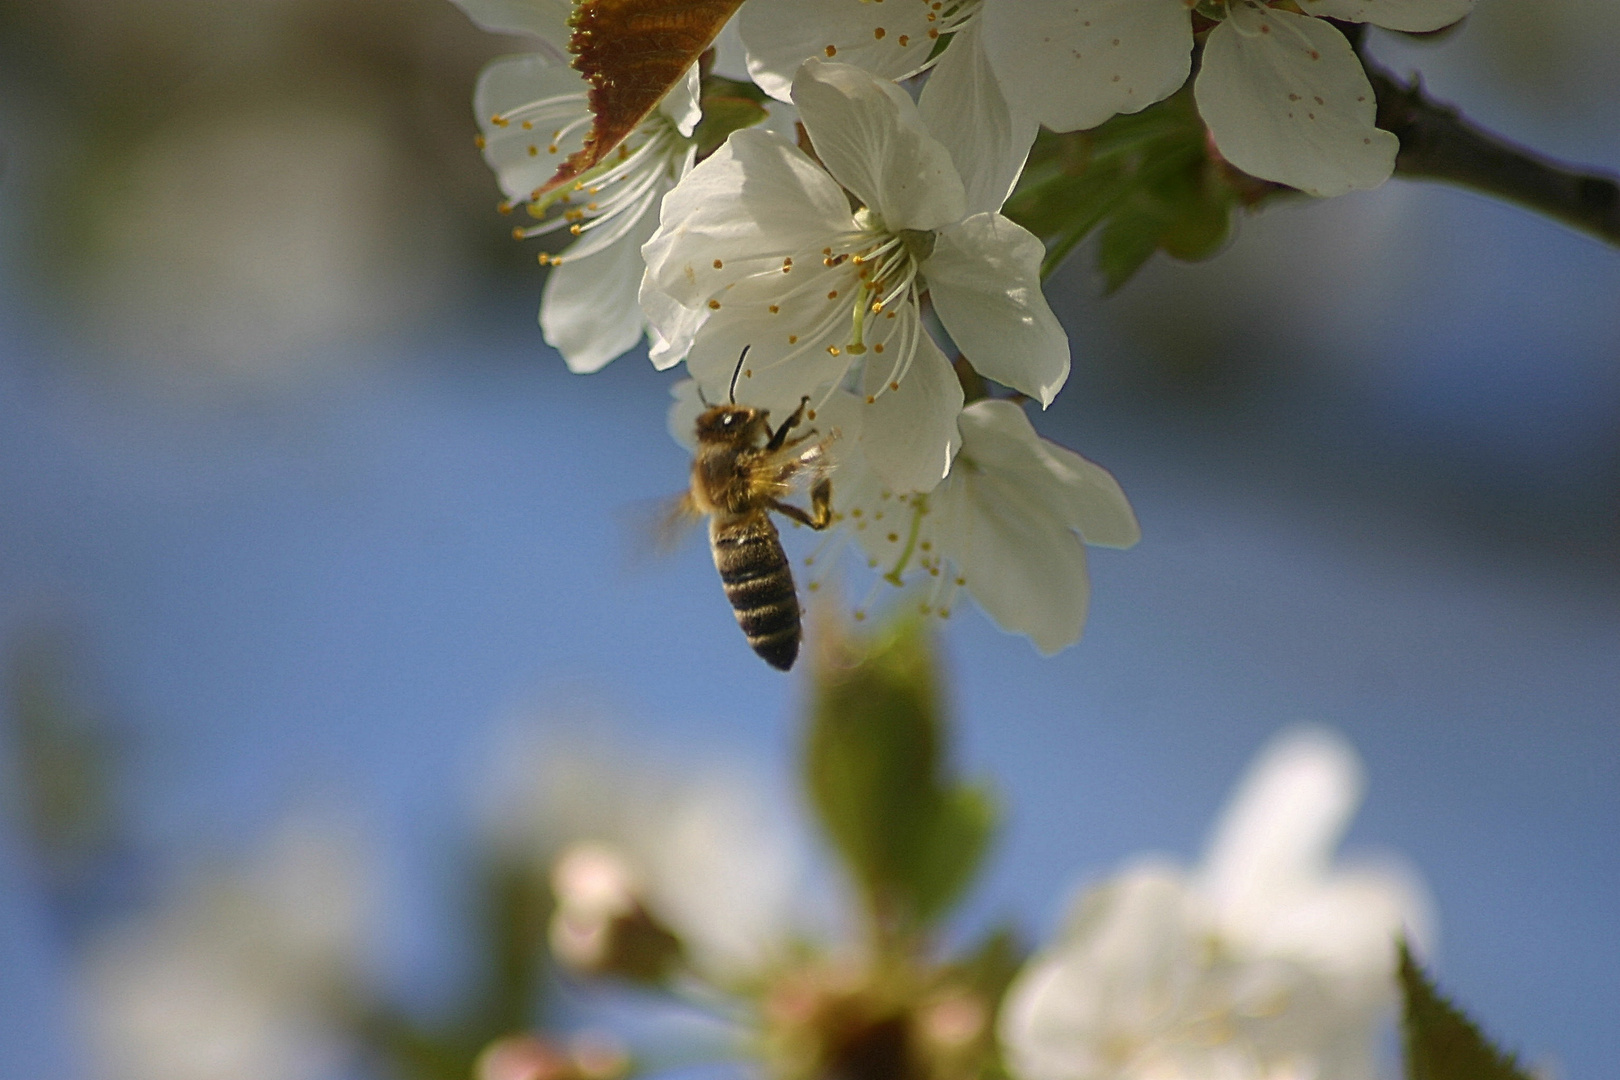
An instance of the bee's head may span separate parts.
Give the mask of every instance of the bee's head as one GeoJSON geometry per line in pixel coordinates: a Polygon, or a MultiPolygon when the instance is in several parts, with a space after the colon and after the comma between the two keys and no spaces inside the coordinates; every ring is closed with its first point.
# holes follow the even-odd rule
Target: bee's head
{"type": "Polygon", "coordinates": [[[751,407],[731,404],[711,406],[698,416],[696,427],[696,434],[699,441],[740,441],[751,437],[766,422],[768,411],[751,407]]]}

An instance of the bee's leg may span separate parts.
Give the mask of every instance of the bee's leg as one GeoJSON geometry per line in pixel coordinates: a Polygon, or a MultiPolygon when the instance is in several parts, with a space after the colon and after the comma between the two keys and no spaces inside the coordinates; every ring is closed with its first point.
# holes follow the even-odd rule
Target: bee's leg
{"type": "Polygon", "coordinates": [[[801,422],[810,397],[807,395],[802,397],[798,406],[792,414],[783,421],[772,435],[765,448],[766,452],[773,452],[781,449],[786,441],[787,433],[801,422]]]}
{"type": "Polygon", "coordinates": [[[824,529],[830,524],[832,516],[831,503],[831,478],[823,477],[813,484],[810,491],[811,504],[813,517],[811,528],[819,530],[824,529]]]}
{"type": "Polygon", "coordinates": [[[819,531],[827,528],[831,521],[830,492],[831,488],[830,479],[823,478],[813,485],[810,493],[812,509],[809,513],[796,506],[774,499],[768,500],[771,508],[797,522],[819,531]]]}

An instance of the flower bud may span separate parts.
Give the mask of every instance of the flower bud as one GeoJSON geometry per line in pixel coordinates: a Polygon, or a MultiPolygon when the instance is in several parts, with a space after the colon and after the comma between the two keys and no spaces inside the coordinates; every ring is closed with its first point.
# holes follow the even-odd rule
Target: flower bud
{"type": "Polygon", "coordinates": [[[618,850],[606,844],[586,841],[568,847],[555,863],[550,880],[558,903],[548,932],[552,953],[566,965],[589,975],[615,975],[640,982],[661,983],[681,960],[681,941],[642,903],[643,887],[633,868],[618,850]]]}

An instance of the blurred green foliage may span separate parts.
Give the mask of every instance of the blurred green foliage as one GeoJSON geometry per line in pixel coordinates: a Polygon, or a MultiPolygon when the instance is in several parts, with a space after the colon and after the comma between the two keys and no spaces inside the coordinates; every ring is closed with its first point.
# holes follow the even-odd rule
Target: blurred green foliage
{"type": "Polygon", "coordinates": [[[1058,134],[1042,129],[1017,187],[1003,213],[1045,240],[1049,249],[1041,271],[1049,276],[1089,234],[1100,229],[1096,262],[1110,292],[1127,282],[1157,250],[1191,262],[1215,255],[1230,236],[1232,217],[1243,190],[1257,191],[1258,182],[1236,173],[1210,154],[1205,129],[1195,109],[1190,85],[1175,95],[1138,113],[1120,114],[1095,129],[1058,134]]]}
{"type": "Polygon", "coordinates": [[[16,817],[28,839],[49,888],[65,899],[88,884],[118,842],[110,737],[105,719],[75,692],[72,667],[73,650],[59,634],[38,633],[26,637],[13,649],[7,674],[10,691],[10,749],[16,773],[15,782],[6,785],[6,810],[16,817]]]}
{"type": "Polygon", "coordinates": [[[821,825],[854,878],[880,935],[922,931],[947,911],[970,882],[987,849],[999,816],[997,801],[986,785],[961,782],[952,774],[947,758],[949,739],[929,635],[920,622],[909,620],[894,625],[873,641],[825,643],[818,656],[804,760],[806,789],[821,825]]]}

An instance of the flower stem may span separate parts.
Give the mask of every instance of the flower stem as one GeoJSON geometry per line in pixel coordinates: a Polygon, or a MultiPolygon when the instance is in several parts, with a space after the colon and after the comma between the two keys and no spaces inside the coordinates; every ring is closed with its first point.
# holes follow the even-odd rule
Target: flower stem
{"type": "Polygon", "coordinates": [[[1470,122],[1452,106],[1427,96],[1418,78],[1407,84],[1362,53],[1362,59],[1377,99],[1377,126],[1396,134],[1402,144],[1394,166],[1397,175],[1454,184],[1528,208],[1614,246],[1620,246],[1620,180],[1609,174],[1562,163],[1510,142],[1470,122]]]}

